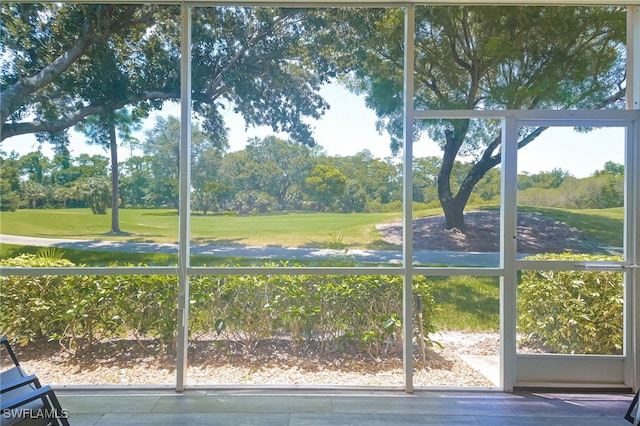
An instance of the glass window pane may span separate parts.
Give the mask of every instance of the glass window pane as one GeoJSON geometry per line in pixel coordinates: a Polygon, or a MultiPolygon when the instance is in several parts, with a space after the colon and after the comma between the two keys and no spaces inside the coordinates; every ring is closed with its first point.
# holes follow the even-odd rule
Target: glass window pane
{"type": "MultiPolygon", "coordinates": [[[[500,236],[500,198],[501,180],[499,147],[501,140],[500,120],[461,119],[457,120],[420,120],[415,131],[426,133],[414,145],[413,172],[414,222],[414,265],[437,265],[494,267],[499,265],[500,236]]],[[[394,224],[397,233],[401,232],[401,224],[394,224]]]]}
{"type": "Polygon", "coordinates": [[[452,110],[477,109],[481,110],[576,109],[625,108],[620,87],[625,78],[625,8],[598,7],[512,6],[493,7],[477,6],[416,6],[415,49],[415,104],[417,109],[430,110],[452,110]]]}
{"type": "MultiPolygon", "coordinates": [[[[420,309],[416,309],[416,341],[419,343],[421,333],[428,338],[427,343],[432,343],[431,347],[426,346],[423,359],[422,348],[418,343],[414,352],[414,385],[433,387],[498,387],[500,383],[500,370],[499,366],[500,352],[499,323],[499,277],[451,276],[449,277],[425,277],[432,300],[423,297],[423,330],[420,330],[420,309]]],[[[420,307],[416,298],[416,308],[420,307]]]]}
{"type": "Polygon", "coordinates": [[[173,276],[147,275],[112,275],[97,276],[0,276],[2,291],[2,309],[0,313],[3,334],[12,342],[21,365],[29,374],[36,374],[43,384],[58,385],[175,385],[177,314],[177,278],[173,276]]]}
{"type": "Polygon", "coordinates": [[[579,131],[569,127],[521,128],[522,147],[518,152],[518,254],[522,257],[546,253],[557,255],[548,257],[554,260],[567,260],[581,258],[583,254],[600,255],[623,255],[624,217],[624,165],[625,127],[609,127],[579,131]],[[522,143],[529,135],[542,132],[525,145],[522,143]]]}
{"type": "MultiPolygon", "coordinates": [[[[363,22],[388,12],[380,9],[295,9],[217,7],[193,9],[194,25],[193,49],[194,111],[198,117],[192,130],[191,240],[193,265],[205,264],[262,266],[267,263],[280,262],[289,266],[300,265],[325,266],[388,265],[399,261],[402,253],[397,244],[386,242],[376,227],[402,218],[401,172],[392,156],[389,135],[378,133],[376,114],[366,102],[367,90],[336,75],[349,67],[361,36],[349,31],[350,37],[342,37],[346,28],[364,28],[363,22]],[[207,85],[222,85],[212,100],[207,85]]],[[[399,21],[392,27],[403,28],[399,21]]]]}
{"type": "Polygon", "coordinates": [[[518,353],[594,354],[609,355],[619,355],[623,353],[624,331],[624,273],[618,272],[529,270],[522,271],[518,287],[518,353]]]}
{"type": "Polygon", "coordinates": [[[164,107],[180,100],[180,7],[146,4],[108,5],[109,13],[104,13],[104,5],[75,3],[23,4],[18,6],[2,3],[3,52],[0,61],[2,67],[3,119],[2,149],[0,153],[3,212],[0,222],[3,233],[12,235],[2,243],[12,244],[12,253],[28,253],[36,251],[33,247],[50,246],[62,249],[77,263],[118,266],[129,261],[153,265],[175,264],[177,252],[177,187],[167,187],[167,182],[177,174],[177,163],[165,168],[157,167],[160,160],[177,158],[179,136],[167,135],[164,153],[149,144],[145,132],[152,126],[154,115],[166,113],[164,107]],[[28,78],[36,78],[41,83],[16,91],[28,78]]]}
{"type": "Polygon", "coordinates": [[[188,372],[188,383],[192,385],[213,385],[228,384],[396,386],[403,385],[402,358],[402,276],[312,275],[266,275],[254,274],[234,276],[196,276],[191,279],[190,336],[191,355],[188,372]]]}

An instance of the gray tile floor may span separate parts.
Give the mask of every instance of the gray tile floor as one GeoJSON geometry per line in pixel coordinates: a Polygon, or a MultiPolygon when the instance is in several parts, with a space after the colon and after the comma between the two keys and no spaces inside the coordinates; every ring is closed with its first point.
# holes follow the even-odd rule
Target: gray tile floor
{"type": "Polygon", "coordinates": [[[57,389],[57,394],[63,407],[69,411],[71,424],[75,426],[92,425],[311,425],[455,425],[584,426],[631,425],[623,419],[632,398],[629,394],[597,394],[507,393],[483,391],[417,391],[412,396],[401,391],[319,390],[290,389],[286,390],[250,389],[244,390],[191,390],[181,393],[153,390],[81,390],[57,389]]]}

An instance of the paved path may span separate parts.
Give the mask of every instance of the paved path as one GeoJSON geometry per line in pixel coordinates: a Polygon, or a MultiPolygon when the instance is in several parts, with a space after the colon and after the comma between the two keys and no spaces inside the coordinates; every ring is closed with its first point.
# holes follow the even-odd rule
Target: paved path
{"type": "MultiPolygon", "coordinates": [[[[213,245],[191,245],[191,253],[197,255],[205,255],[221,257],[237,257],[263,259],[320,260],[344,256],[342,251],[320,248],[295,248],[275,246],[213,245]]],[[[117,241],[58,239],[29,237],[0,234],[0,243],[35,246],[43,246],[83,250],[99,250],[146,253],[179,253],[177,244],[159,243],[144,243],[117,241]]],[[[414,264],[441,264],[449,266],[456,265],[492,267],[497,267],[499,263],[499,254],[494,252],[481,253],[471,252],[436,251],[419,250],[414,252],[414,264]]],[[[402,259],[402,251],[393,251],[350,249],[348,254],[358,262],[400,264],[402,259]]]]}

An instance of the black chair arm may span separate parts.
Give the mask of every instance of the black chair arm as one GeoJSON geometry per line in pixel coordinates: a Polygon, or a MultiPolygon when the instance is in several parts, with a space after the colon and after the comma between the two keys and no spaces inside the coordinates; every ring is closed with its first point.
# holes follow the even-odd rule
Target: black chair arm
{"type": "Polygon", "coordinates": [[[0,337],[0,344],[5,346],[6,349],[15,366],[19,366],[19,363],[17,358],[9,342],[6,337],[0,337]]]}
{"type": "Polygon", "coordinates": [[[48,414],[56,416],[51,418],[53,422],[48,424],[57,424],[65,426],[69,426],[68,413],[63,410],[53,390],[49,385],[47,385],[34,389],[27,393],[21,395],[8,401],[3,400],[0,406],[0,411],[5,415],[13,410],[37,400],[41,400],[45,408],[54,409],[48,414]]]}
{"type": "Polygon", "coordinates": [[[26,385],[33,384],[35,388],[40,388],[42,387],[40,383],[38,378],[34,375],[30,375],[14,381],[7,383],[2,383],[0,386],[0,393],[5,393],[19,388],[26,385]]]}

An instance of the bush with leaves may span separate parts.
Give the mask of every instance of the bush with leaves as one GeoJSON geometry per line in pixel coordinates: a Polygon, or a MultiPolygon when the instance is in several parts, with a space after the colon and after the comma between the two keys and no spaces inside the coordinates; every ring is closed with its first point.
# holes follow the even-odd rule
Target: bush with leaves
{"type": "MultiPolygon", "coordinates": [[[[524,343],[542,348],[546,351],[565,354],[621,354],[623,339],[623,274],[619,272],[597,271],[567,271],[529,270],[523,271],[518,290],[518,330],[523,336],[524,343]]],[[[622,261],[618,256],[582,255],[568,254],[548,254],[532,256],[527,258],[533,260],[569,260],[580,262],[609,261],[622,261]]]]}
{"type": "MultiPolygon", "coordinates": [[[[86,349],[101,339],[132,335],[136,338],[155,338],[167,347],[175,344],[177,293],[177,278],[169,276],[114,275],[84,275],[0,276],[2,307],[0,314],[0,333],[23,345],[39,339],[57,340],[73,352],[86,349]]],[[[0,261],[0,267],[76,267],[74,263],[62,258],[61,251],[49,250],[38,255],[26,254],[0,261]]]]}
{"type": "MultiPolygon", "coordinates": [[[[294,350],[312,344],[320,354],[337,351],[361,351],[376,357],[396,355],[402,350],[402,276],[318,275],[283,274],[196,276],[190,277],[190,317],[189,332],[192,339],[219,334],[252,350],[266,339],[283,339],[291,342],[294,350]]],[[[115,273],[107,275],[1,276],[3,308],[0,312],[0,332],[23,345],[38,339],[58,340],[73,352],[87,349],[100,340],[132,336],[138,340],[156,339],[163,348],[175,348],[177,325],[177,277],[169,275],[122,275],[115,273]]],[[[61,258],[61,253],[49,252],[46,256],[22,255],[16,258],[1,260],[0,265],[6,267],[72,267],[77,265],[61,258]]],[[[435,307],[431,288],[424,277],[414,277],[414,293],[423,297],[423,326],[426,334],[435,331],[432,320],[435,307]]]]}
{"type": "MultiPolygon", "coordinates": [[[[222,276],[194,276],[191,282],[191,295],[190,330],[191,334],[226,333],[227,337],[253,348],[265,339],[286,336],[292,343],[294,350],[305,344],[314,344],[320,354],[337,351],[352,350],[364,351],[375,357],[398,354],[402,347],[402,276],[321,275],[259,275],[222,276]]],[[[425,277],[414,277],[414,293],[423,295],[423,326],[426,333],[436,331],[432,321],[435,309],[433,295],[425,277]]]]}
{"type": "MultiPolygon", "coordinates": [[[[0,298],[2,302],[2,308],[0,312],[0,334],[14,336],[19,343],[24,344],[36,340],[64,334],[69,320],[67,312],[68,308],[67,297],[68,289],[76,277],[51,275],[37,276],[4,276],[0,277],[0,298]]],[[[48,251],[41,255],[23,254],[14,258],[0,260],[0,266],[7,267],[71,267],[75,265],[52,251],[48,251]]]]}

